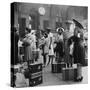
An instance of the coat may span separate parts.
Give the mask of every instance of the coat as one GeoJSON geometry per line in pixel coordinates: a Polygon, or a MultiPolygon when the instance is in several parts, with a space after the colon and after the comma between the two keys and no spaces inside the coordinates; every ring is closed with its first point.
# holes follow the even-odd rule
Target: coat
{"type": "Polygon", "coordinates": [[[68,44],[68,42],[69,38],[73,36],[73,33],[67,30],[66,29],[63,33],[64,41],[64,61],[67,63],[71,63],[70,54],[69,55],[70,50],[68,44]]]}
{"type": "Polygon", "coordinates": [[[73,53],[74,63],[78,63],[82,64],[84,59],[85,59],[85,50],[81,43],[82,43],[82,40],[76,36],[72,36],[68,41],[68,45],[70,45],[72,40],[73,40],[74,44],[74,48],[73,53]]]}

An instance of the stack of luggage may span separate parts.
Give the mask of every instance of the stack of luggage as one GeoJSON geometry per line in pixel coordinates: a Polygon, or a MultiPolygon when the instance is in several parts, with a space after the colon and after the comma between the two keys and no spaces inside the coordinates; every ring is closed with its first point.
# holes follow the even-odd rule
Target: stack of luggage
{"type": "Polygon", "coordinates": [[[28,68],[29,68],[29,86],[34,86],[38,85],[42,83],[43,79],[42,76],[43,78],[42,73],[42,64],[40,63],[33,63],[35,64],[30,64],[28,68]]]}

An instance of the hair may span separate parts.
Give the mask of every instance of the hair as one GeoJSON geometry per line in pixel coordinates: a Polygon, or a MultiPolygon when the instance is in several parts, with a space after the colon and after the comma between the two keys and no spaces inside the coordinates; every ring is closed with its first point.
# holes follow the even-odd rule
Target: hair
{"type": "Polygon", "coordinates": [[[51,29],[46,29],[47,33],[50,33],[51,31],[51,29]]]}
{"type": "Polygon", "coordinates": [[[46,39],[48,37],[47,33],[45,33],[44,36],[46,39]]]}
{"type": "Polygon", "coordinates": [[[30,34],[31,31],[32,30],[26,27],[26,32],[27,30],[30,34]]]}

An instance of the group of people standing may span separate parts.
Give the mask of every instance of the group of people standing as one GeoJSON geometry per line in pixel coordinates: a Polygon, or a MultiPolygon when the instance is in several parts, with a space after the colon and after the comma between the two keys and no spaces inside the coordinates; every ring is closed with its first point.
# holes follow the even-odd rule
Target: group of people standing
{"type": "Polygon", "coordinates": [[[44,67],[49,64],[51,60],[51,65],[53,62],[54,57],[55,59],[55,60],[57,63],[64,62],[67,64],[67,67],[72,67],[73,64],[83,64],[85,57],[85,50],[83,42],[83,30],[82,30],[83,28],[78,24],[76,24],[73,20],[72,22],[74,26],[73,30],[68,29],[66,30],[65,30],[61,27],[57,28],[56,30],[56,34],[55,36],[52,32],[51,34],[51,30],[52,29],[48,28],[44,31],[43,30],[44,34],[42,34],[42,39],[41,37],[42,44],[40,45],[42,52],[43,59],[44,65],[44,67]],[[48,59],[47,57],[48,55],[48,59]],[[47,61],[47,64],[46,63],[47,61]]]}
{"type": "Polygon", "coordinates": [[[42,51],[43,60],[44,64],[44,67],[50,64],[51,61],[51,65],[52,64],[54,60],[59,63],[60,62],[64,61],[63,60],[64,54],[64,42],[63,35],[64,29],[60,27],[60,29],[59,27],[56,31],[56,35],[55,35],[51,32],[51,28],[48,28],[44,31],[42,31],[42,38],[40,39],[41,41],[40,47],[42,51]]]}
{"type": "Polygon", "coordinates": [[[46,28],[46,30],[41,30],[40,38],[37,40],[36,34],[36,30],[32,30],[28,28],[26,28],[25,32],[25,36],[22,38],[18,37],[20,36],[15,33],[17,32],[13,32],[12,35],[13,36],[15,36],[12,39],[13,44],[10,46],[14,46],[12,50],[12,53],[14,50],[14,55],[13,53],[12,58],[16,59],[15,61],[14,59],[14,64],[16,60],[17,61],[19,56],[18,55],[18,49],[19,51],[18,47],[20,46],[24,46],[24,54],[25,58],[23,59],[26,61],[30,61],[28,62],[33,63],[35,59],[37,62],[38,54],[38,50],[41,50],[42,52],[43,59],[43,63],[44,67],[50,63],[50,61],[52,65],[54,58],[57,63],[64,62],[67,64],[67,67],[72,66],[73,63],[78,63],[82,64],[84,59],[85,59],[85,51],[83,43],[83,38],[82,27],[74,22],[75,21],[71,21],[75,24],[72,25],[75,25],[73,29],[74,30],[70,30],[68,27],[66,30],[61,27],[60,27],[56,29],[56,33],[55,34],[51,32],[53,30],[50,28],[46,28]],[[37,43],[38,41],[38,45],[37,47],[37,43]],[[14,38],[15,37],[17,38],[14,38]],[[13,45],[14,44],[16,45],[13,45]]]}

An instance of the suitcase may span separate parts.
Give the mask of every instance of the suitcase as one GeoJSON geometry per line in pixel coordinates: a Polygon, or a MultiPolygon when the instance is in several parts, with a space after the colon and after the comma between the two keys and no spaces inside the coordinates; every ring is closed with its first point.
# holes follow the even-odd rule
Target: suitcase
{"type": "Polygon", "coordinates": [[[62,73],[62,68],[66,67],[66,64],[62,62],[63,63],[53,63],[52,66],[52,73],[62,73]]]}
{"type": "Polygon", "coordinates": [[[69,81],[74,80],[74,68],[63,68],[62,71],[62,79],[65,81],[69,81]]]}
{"type": "Polygon", "coordinates": [[[35,86],[40,84],[44,81],[43,80],[42,76],[40,76],[29,80],[29,86],[35,86]]]}
{"type": "Polygon", "coordinates": [[[82,76],[82,69],[80,65],[79,67],[75,67],[65,68],[62,69],[62,79],[65,81],[74,81],[78,76],[82,76]]]}
{"type": "Polygon", "coordinates": [[[29,74],[30,72],[29,77],[29,86],[35,86],[41,84],[43,82],[42,69],[42,64],[40,63],[36,63],[34,64],[30,64],[29,67],[29,74]]]}
{"type": "Polygon", "coordinates": [[[42,71],[42,63],[35,63],[33,64],[29,64],[28,68],[29,68],[30,73],[34,73],[42,71]]]}

